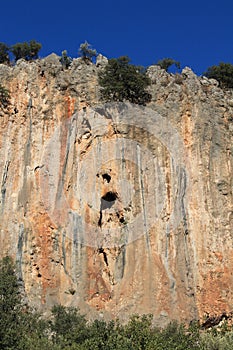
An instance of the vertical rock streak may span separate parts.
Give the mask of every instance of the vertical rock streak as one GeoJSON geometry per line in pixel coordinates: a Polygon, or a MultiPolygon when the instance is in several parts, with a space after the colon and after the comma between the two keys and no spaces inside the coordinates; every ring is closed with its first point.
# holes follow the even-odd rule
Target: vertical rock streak
{"type": "Polygon", "coordinates": [[[133,313],[153,313],[156,322],[163,324],[174,318],[186,322],[205,315],[232,311],[233,297],[232,271],[233,267],[232,248],[233,209],[232,204],[232,105],[233,96],[232,91],[222,91],[215,81],[197,76],[186,67],[178,78],[153,65],[147,69],[152,81],[151,89],[152,99],[149,108],[137,107],[122,124],[123,116],[131,111],[132,106],[126,103],[119,106],[110,104],[97,107],[99,92],[97,81],[98,67],[92,64],[86,65],[80,59],[74,60],[69,69],[64,71],[56,54],[29,64],[21,60],[13,67],[0,66],[1,80],[11,93],[11,103],[7,109],[0,109],[0,146],[1,212],[0,233],[1,255],[10,254],[16,258],[19,271],[19,278],[23,280],[29,302],[43,310],[56,303],[75,306],[92,318],[104,315],[107,319],[117,317],[123,320],[133,313]],[[160,115],[162,119],[156,119],[154,112],[160,115]],[[156,124],[158,133],[153,134],[156,124]]]}

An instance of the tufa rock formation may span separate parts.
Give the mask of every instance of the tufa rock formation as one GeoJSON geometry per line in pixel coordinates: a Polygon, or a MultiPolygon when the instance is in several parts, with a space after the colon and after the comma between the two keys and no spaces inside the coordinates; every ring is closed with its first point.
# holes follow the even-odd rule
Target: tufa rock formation
{"type": "Polygon", "coordinates": [[[68,70],[63,70],[58,57],[53,54],[43,59],[28,63],[20,59],[14,67],[0,65],[0,83],[9,90],[11,97],[9,106],[0,108],[1,127],[0,132],[0,227],[1,257],[8,254],[16,259],[19,274],[29,303],[45,312],[54,304],[59,303],[68,306],[77,306],[91,318],[120,318],[123,322],[133,313],[153,313],[155,322],[163,325],[172,319],[187,322],[209,315],[227,314],[233,310],[233,228],[232,179],[233,92],[220,90],[216,81],[197,76],[187,67],[178,75],[168,74],[157,66],[152,66],[147,70],[152,82],[150,89],[153,101],[146,107],[134,106],[128,103],[103,104],[100,100],[98,81],[98,70],[103,68],[106,63],[105,57],[99,57],[97,65],[87,64],[80,59],[74,59],[68,70]]]}

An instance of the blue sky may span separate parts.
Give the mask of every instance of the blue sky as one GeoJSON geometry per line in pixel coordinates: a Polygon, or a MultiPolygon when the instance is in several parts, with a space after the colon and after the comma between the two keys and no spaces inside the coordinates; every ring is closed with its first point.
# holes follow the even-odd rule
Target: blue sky
{"type": "Polygon", "coordinates": [[[170,57],[180,62],[182,67],[187,66],[191,67],[196,74],[202,74],[208,67],[221,62],[228,62],[233,64],[233,0],[224,0],[220,1],[214,0],[179,1],[169,0],[165,1],[147,0],[142,1],[120,0],[113,2],[102,0],[66,0],[42,0],[38,1],[20,0],[12,0],[8,1],[2,1],[0,23],[0,41],[11,45],[17,42],[27,41],[34,39],[42,43],[42,49],[39,53],[42,57],[54,52],[60,55],[65,48],[71,57],[77,57],[79,45],[86,40],[98,51],[109,58],[127,55],[131,58],[133,63],[146,66],[150,65],[165,57],[170,57]]]}

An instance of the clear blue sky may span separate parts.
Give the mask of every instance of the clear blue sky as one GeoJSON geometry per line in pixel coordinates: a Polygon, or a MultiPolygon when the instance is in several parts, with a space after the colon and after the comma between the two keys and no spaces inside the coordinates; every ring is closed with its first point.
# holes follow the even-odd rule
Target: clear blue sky
{"type": "Polygon", "coordinates": [[[167,57],[180,61],[182,67],[187,66],[191,67],[196,74],[201,74],[210,66],[217,64],[221,61],[233,63],[233,0],[218,0],[173,1],[169,0],[165,1],[147,0],[142,1],[122,0],[115,1],[97,0],[33,0],[3,0],[1,4],[0,29],[1,36],[0,41],[11,45],[17,42],[27,41],[34,39],[42,43],[43,49],[39,52],[42,57],[54,52],[60,55],[65,48],[71,57],[77,57],[79,45],[86,40],[98,51],[109,58],[127,55],[131,58],[133,63],[147,66],[156,62],[160,59],[167,57]]]}

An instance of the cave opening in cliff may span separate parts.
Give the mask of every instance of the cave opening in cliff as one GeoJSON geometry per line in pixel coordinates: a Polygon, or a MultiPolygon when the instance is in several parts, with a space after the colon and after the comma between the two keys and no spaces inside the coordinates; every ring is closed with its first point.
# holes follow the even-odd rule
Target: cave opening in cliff
{"type": "Polygon", "coordinates": [[[104,195],[101,198],[101,210],[103,210],[111,208],[115,202],[118,197],[117,193],[115,192],[110,191],[108,192],[104,195]]]}
{"type": "Polygon", "coordinates": [[[102,175],[103,180],[106,180],[108,184],[111,180],[111,176],[108,174],[106,173],[102,175]]]}
{"type": "Polygon", "coordinates": [[[106,193],[101,197],[100,210],[100,214],[98,222],[98,226],[101,227],[102,225],[102,218],[103,216],[102,211],[108,209],[109,209],[113,206],[115,202],[118,197],[118,194],[116,192],[110,191],[106,193]]]}

